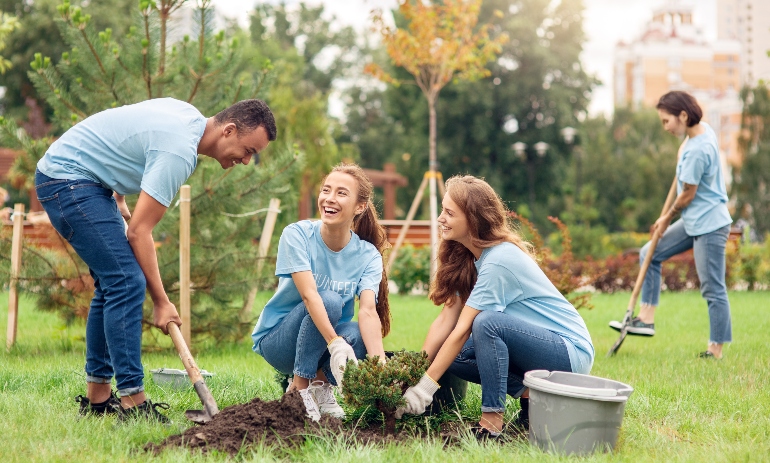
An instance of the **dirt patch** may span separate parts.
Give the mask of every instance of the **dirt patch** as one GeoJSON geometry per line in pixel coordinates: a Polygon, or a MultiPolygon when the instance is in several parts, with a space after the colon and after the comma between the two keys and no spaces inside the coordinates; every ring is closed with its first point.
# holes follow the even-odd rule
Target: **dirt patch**
{"type": "Polygon", "coordinates": [[[144,450],[157,454],[167,448],[182,447],[205,452],[216,450],[234,455],[243,449],[255,444],[262,445],[290,446],[299,445],[308,437],[322,435],[349,436],[359,442],[379,443],[400,441],[410,439],[405,433],[394,436],[384,436],[381,428],[370,427],[364,428],[349,428],[343,425],[341,420],[324,415],[318,423],[307,418],[303,402],[298,392],[294,391],[286,394],[278,401],[264,401],[256,397],[250,403],[236,405],[222,409],[208,424],[192,426],[181,434],[170,436],[158,444],[150,443],[145,446],[144,450]]]}

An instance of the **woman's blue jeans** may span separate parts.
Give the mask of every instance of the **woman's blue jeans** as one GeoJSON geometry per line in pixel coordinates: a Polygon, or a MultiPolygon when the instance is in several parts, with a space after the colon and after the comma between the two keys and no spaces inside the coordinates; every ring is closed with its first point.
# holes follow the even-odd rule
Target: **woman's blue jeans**
{"type": "MultiPolygon", "coordinates": [[[[311,318],[304,303],[300,302],[293,310],[260,341],[260,351],[267,362],[281,373],[290,374],[308,379],[316,378],[318,369],[322,370],[329,382],[336,385],[336,381],[331,371],[329,355],[326,342],[311,318]]],[[[331,291],[320,291],[320,295],[327,312],[329,319],[337,334],[342,337],[353,349],[357,358],[362,360],[366,355],[366,349],[361,336],[358,322],[339,322],[343,306],[342,299],[338,293],[331,291]]]]}
{"type": "Polygon", "coordinates": [[[523,384],[524,374],[528,371],[542,369],[553,371],[573,371],[566,346],[561,337],[550,331],[501,312],[483,311],[474,318],[471,336],[447,371],[467,381],[480,384],[482,391],[482,412],[505,412],[506,394],[518,399],[526,388],[523,384]]]}
{"type": "Polygon", "coordinates": [[[53,226],[70,244],[87,265],[94,280],[95,290],[91,303],[86,326],[86,362],[85,369],[87,382],[109,384],[114,376],[120,396],[132,395],[144,390],[143,381],[144,374],[141,361],[142,307],[145,297],[146,280],[143,273],[126,238],[124,222],[115,202],[112,191],[90,180],[71,180],[51,178],[37,171],[35,179],[37,196],[48,215],[53,226]]]}
{"type": "MultiPolygon", "coordinates": [[[[731,318],[725,278],[726,259],[725,254],[726,245],[729,234],[729,225],[703,235],[691,236],[686,233],[683,221],[679,219],[667,229],[658,242],[643,283],[640,302],[658,307],[661,288],[661,263],[678,254],[693,248],[694,259],[702,296],[707,301],[710,324],[710,342],[720,344],[732,341],[731,318]]],[[[640,262],[644,261],[651,243],[647,242],[640,251],[640,262]]]]}

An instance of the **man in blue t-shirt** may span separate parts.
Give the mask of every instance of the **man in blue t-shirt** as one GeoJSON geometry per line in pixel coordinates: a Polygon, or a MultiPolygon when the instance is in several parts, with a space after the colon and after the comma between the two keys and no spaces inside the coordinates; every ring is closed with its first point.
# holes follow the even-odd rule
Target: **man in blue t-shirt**
{"type": "Polygon", "coordinates": [[[38,163],[35,181],[37,195],[55,228],[71,245],[89,267],[95,286],[86,328],[86,397],[78,396],[81,414],[117,413],[119,417],[143,416],[168,421],[145,396],[141,358],[142,307],[147,289],[153,302],[153,324],[167,334],[168,323],[182,324],[177,309],[170,301],[162,285],[152,233],[181,186],[196,168],[198,153],[214,158],[224,169],[247,163],[277,137],[274,115],[264,102],[256,99],[241,101],[207,119],[191,104],[165,97],[107,110],[93,115],[75,125],[54,142],[38,163]],[[133,213],[129,211],[123,195],[139,193],[133,213]],[[112,376],[116,378],[119,400],[111,390],[112,376]]]}

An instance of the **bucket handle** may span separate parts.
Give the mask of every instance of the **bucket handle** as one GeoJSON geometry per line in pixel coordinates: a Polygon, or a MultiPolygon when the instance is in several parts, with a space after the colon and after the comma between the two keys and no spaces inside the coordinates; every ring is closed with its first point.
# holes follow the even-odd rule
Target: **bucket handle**
{"type": "Polygon", "coordinates": [[[550,376],[549,370],[534,370],[525,374],[525,385],[531,387],[554,393],[564,392],[581,395],[591,395],[599,397],[617,397],[618,395],[627,396],[633,391],[633,388],[614,389],[604,388],[590,388],[559,384],[557,388],[554,383],[541,377],[541,375],[550,376]]]}

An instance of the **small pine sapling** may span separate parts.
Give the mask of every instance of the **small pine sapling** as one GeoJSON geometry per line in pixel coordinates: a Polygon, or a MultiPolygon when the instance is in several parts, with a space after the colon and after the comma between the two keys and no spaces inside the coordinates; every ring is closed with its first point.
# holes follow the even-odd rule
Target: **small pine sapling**
{"type": "Polygon", "coordinates": [[[425,352],[408,352],[404,350],[395,353],[385,364],[381,362],[379,356],[368,356],[356,365],[349,361],[343,377],[343,389],[344,401],[348,406],[357,410],[368,407],[374,407],[383,414],[386,434],[395,435],[396,420],[395,412],[398,407],[405,405],[403,394],[409,387],[417,384],[427,369],[430,363],[425,352]]]}

